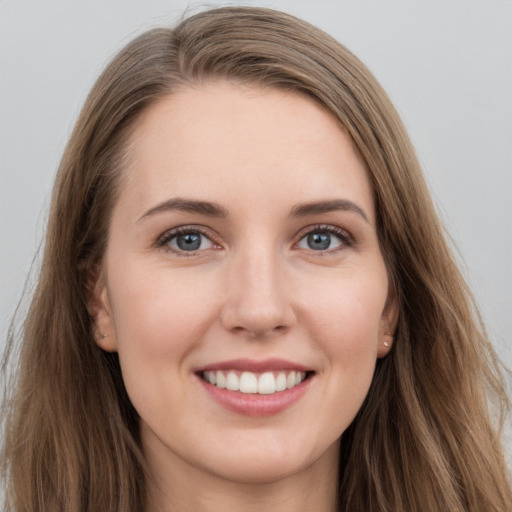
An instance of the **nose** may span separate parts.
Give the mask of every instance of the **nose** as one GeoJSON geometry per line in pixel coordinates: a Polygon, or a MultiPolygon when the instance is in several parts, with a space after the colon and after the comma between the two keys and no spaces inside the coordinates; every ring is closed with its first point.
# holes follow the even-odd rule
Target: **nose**
{"type": "Polygon", "coordinates": [[[267,250],[240,257],[230,266],[226,282],[227,288],[221,314],[221,321],[224,327],[229,331],[245,335],[250,338],[263,338],[271,335],[288,332],[296,320],[292,304],[290,288],[278,256],[267,250]]]}

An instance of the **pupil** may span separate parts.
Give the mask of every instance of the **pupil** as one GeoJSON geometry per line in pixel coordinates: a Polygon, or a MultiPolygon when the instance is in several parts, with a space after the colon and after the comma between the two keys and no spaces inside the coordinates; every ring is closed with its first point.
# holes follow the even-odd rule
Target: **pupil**
{"type": "Polygon", "coordinates": [[[314,250],[321,250],[328,249],[330,245],[331,239],[330,234],[322,233],[315,233],[309,235],[307,241],[310,248],[314,250]]]}
{"type": "Polygon", "coordinates": [[[177,237],[177,243],[178,247],[182,250],[189,251],[193,251],[199,249],[201,242],[201,235],[192,233],[181,235],[177,237]]]}

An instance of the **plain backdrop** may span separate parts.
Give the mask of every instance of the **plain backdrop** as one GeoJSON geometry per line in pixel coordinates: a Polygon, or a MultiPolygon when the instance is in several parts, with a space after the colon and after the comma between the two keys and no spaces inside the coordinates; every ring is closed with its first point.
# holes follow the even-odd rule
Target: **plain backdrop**
{"type": "Polygon", "coordinates": [[[36,249],[41,245],[53,179],[65,144],[90,87],[109,59],[136,34],[155,26],[173,24],[188,12],[194,13],[207,7],[226,5],[261,5],[281,9],[312,22],[338,39],[366,63],[386,89],[405,122],[422,163],[440,215],[452,239],[461,264],[480,305],[489,333],[501,357],[512,368],[512,0],[343,0],[231,2],[189,2],[178,0],[100,0],[74,1],[0,0],[0,349],[4,343],[8,323],[20,298],[36,249]]]}

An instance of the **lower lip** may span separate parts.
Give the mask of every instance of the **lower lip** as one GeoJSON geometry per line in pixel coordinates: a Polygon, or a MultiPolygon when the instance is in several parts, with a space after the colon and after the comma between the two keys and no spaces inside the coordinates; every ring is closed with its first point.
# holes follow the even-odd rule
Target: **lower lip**
{"type": "Polygon", "coordinates": [[[247,394],[237,391],[233,391],[215,386],[199,377],[198,378],[203,387],[215,401],[230,411],[240,414],[250,416],[268,416],[276,414],[283,411],[298,401],[305,393],[310,384],[312,377],[310,376],[298,385],[290,389],[272,394],[247,394]]]}

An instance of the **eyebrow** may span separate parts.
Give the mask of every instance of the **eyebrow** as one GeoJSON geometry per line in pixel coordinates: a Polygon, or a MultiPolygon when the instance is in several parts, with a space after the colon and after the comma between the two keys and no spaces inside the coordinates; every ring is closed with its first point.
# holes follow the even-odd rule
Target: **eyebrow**
{"type": "Polygon", "coordinates": [[[138,220],[138,222],[149,216],[159,213],[169,211],[178,211],[208,216],[218,218],[226,218],[228,214],[227,210],[221,206],[213,202],[195,200],[180,198],[172,198],[156,205],[144,213],[138,220]]]}
{"type": "MultiPolygon", "coordinates": [[[[137,222],[155,214],[170,211],[178,211],[197,214],[217,218],[224,218],[228,217],[228,212],[225,208],[214,202],[179,198],[171,198],[151,208],[140,217],[137,222]]],[[[291,217],[303,217],[322,214],[337,211],[350,211],[355,213],[362,217],[366,222],[370,222],[364,210],[352,201],[344,199],[333,199],[331,200],[319,201],[299,204],[294,206],[289,215],[291,217]]]]}
{"type": "Polygon", "coordinates": [[[330,200],[306,203],[297,205],[290,211],[290,216],[297,217],[303,217],[327,213],[335,211],[350,211],[355,213],[362,217],[366,222],[370,223],[369,219],[364,210],[352,201],[344,199],[334,199],[330,200]]]}

